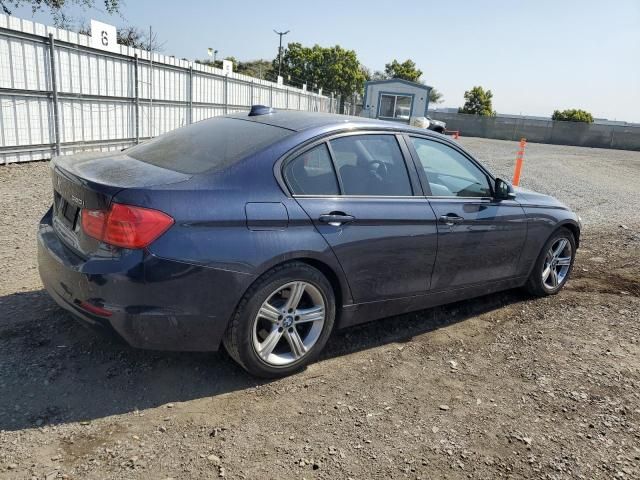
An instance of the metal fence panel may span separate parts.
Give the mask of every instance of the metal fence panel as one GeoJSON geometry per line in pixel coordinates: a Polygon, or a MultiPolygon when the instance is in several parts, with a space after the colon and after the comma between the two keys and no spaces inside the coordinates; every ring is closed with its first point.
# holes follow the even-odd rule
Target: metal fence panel
{"type": "Polygon", "coordinates": [[[263,104],[285,109],[337,112],[339,100],[283,85],[234,73],[226,75],[222,70],[124,46],[119,46],[119,54],[90,49],[88,36],[0,14],[0,164],[52,158],[59,148],[60,154],[69,154],[84,150],[116,150],[196,121],[223,114],[249,110],[251,104],[263,104]]]}

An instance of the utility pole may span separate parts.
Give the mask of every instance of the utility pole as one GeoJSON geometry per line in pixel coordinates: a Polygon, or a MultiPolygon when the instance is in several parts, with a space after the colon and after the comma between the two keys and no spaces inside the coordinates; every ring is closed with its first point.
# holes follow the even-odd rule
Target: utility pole
{"type": "Polygon", "coordinates": [[[279,32],[274,29],[273,31],[278,35],[279,35],[279,52],[278,59],[279,57],[278,76],[282,75],[281,74],[282,54],[282,37],[290,32],[290,30],[288,30],[284,32],[279,32]]]}
{"type": "Polygon", "coordinates": [[[212,66],[214,66],[215,68],[217,58],[218,50],[210,47],[208,49],[208,55],[213,58],[213,62],[212,66]]]}

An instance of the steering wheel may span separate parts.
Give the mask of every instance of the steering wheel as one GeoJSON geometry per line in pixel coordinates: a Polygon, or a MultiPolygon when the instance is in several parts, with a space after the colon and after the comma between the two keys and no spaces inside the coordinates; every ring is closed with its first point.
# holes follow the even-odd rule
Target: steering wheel
{"type": "Polygon", "coordinates": [[[386,162],[379,160],[373,160],[368,163],[371,172],[382,182],[389,174],[388,166],[386,162]]]}

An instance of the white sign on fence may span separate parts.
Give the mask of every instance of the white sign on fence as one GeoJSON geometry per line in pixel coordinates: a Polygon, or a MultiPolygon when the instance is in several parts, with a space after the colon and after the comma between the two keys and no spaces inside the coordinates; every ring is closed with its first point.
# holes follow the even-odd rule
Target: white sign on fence
{"type": "Polygon", "coordinates": [[[91,30],[91,35],[90,46],[93,48],[115,52],[119,51],[117,40],[117,34],[116,27],[112,25],[97,21],[92,19],[90,22],[91,30]]]}
{"type": "Polygon", "coordinates": [[[277,85],[281,86],[282,84],[283,86],[283,77],[279,75],[277,77],[277,85]]]}
{"type": "Polygon", "coordinates": [[[229,75],[228,74],[233,72],[233,62],[228,60],[223,60],[222,63],[222,69],[225,73],[225,75],[229,75]]]}

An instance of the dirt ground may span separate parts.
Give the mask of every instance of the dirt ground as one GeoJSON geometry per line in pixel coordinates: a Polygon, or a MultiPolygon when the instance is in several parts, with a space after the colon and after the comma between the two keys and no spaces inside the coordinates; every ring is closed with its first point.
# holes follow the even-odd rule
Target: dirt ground
{"type": "MultiPolygon", "coordinates": [[[[223,352],[212,354],[142,352],[85,329],[52,302],[41,288],[35,255],[35,225],[52,200],[47,163],[0,166],[0,478],[88,479],[285,478],[305,479],[431,478],[640,478],[640,185],[640,153],[530,144],[525,159],[523,186],[553,194],[577,210],[586,222],[573,276],[559,296],[535,300],[516,290],[372,323],[335,333],[322,359],[298,375],[275,381],[257,381],[238,367],[223,352]]],[[[495,171],[509,178],[518,143],[464,138],[460,141],[495,171]]]]}

